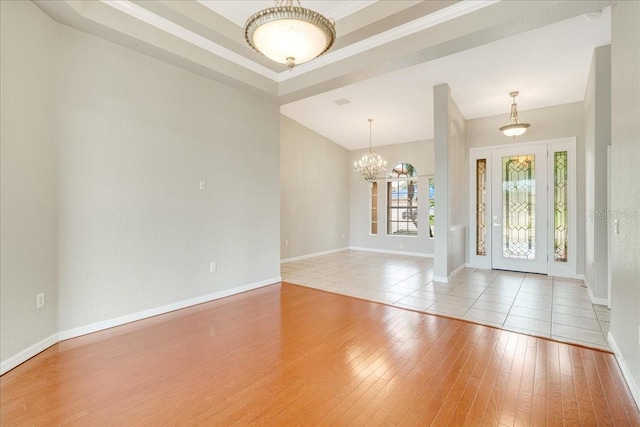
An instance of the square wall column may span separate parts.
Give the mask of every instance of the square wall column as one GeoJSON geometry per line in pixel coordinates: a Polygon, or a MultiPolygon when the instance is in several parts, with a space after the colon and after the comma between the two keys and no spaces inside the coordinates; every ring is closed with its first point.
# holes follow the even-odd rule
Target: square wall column
{"type": "Polygon", "coordinates": [[[468,146],[466,140],[466,122],[450,95],[450,88],[446,83],[433,87],[434,110],[435,184],[435,231],[434,254],[434,280],[446,282],[449,276],[466,265],[466,235],[468,204],[467,189],[468,173],[467,163],[468,153],[468,146]]]}

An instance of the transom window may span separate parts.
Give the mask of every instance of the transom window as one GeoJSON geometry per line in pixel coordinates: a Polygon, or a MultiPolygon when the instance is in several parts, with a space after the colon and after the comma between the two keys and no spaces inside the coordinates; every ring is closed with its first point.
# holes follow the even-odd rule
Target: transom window
{"type": "Polygon", "coordinates": [[[398,163],[391,170],[387,184],[387,235],[407,235],[416,236],[418,231],[418,189],[417,172],[413,165],[406,163],[398,163]]]}

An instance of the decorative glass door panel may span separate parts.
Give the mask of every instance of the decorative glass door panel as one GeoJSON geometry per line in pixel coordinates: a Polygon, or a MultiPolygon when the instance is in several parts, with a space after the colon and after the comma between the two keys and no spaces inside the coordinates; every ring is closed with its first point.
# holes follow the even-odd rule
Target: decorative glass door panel
{"type": "Polygon", "coordinates": [[[493,150],[492,154],[494,167],[492,173],[492,268],[518,271],[547,273],[546,225],[547,217],[546,205],[547,176],[546,161],[547,155],[546,146],[530,146],[493,150]]]}
{"type": "Polygon", "coordinates": [[[521,156],[508,156],[502,158],[502,196],[503,224],[502,247],[503,257],[507,258],[532,260],[536,259],[535,222],[535,155],[523,155],[521,156]]]}

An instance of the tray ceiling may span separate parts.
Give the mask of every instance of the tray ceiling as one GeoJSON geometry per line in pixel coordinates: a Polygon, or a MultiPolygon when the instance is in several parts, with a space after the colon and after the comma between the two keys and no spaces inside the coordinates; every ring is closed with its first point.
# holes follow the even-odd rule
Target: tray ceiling
{"type": "Polygon", "coordinates": [[[223,1],[213,0],[147,1],[111,0],[89,1],[57,1],[33,0],[39,7],[57,21],[280,104],[284,114],[349,149],[367,146],[367,117],[375,118],[374,145],[397,143],[433,138],[431,89],[434,84],[448,83],[453,97],[467,119],[503,113],[508,114],[508,91],[520,90],[519,109],[523,117],[528,109],[582,100],[593,48],[610,42],[609,12],[597,13],[614,2],[608,1],[302,1],[302,6],[316,10],[336,20],[337,42],[328,54],[288,71],[284,65],[275,64],[246,46],[242,31],[245,20],[256,11],[274,5],[272,1],[223,1]],[[339,107],[334,101],[346,98],[351,102],[339,107]]]}

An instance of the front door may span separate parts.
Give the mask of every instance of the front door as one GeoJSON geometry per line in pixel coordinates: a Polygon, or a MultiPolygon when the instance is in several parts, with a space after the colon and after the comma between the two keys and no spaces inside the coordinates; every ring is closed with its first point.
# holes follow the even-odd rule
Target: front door
{"type": "Polygon", "coordinates": [[[491,195],[491,263],[493,269],[540,273],[547,274],[547,213],[547,146],[542,144],[535,145],[520,145],[516,147],[492,150],[491,195]]]}

